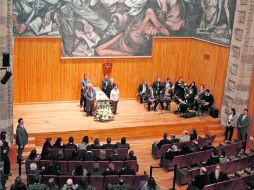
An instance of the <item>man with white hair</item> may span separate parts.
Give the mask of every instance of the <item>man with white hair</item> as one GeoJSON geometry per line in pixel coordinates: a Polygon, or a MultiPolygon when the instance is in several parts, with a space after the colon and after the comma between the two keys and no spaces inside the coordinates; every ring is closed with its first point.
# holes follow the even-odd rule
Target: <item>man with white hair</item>
{"type": "Polygon", "coordinates": [[[210,174],[210,182],[212,183],[216,183],[221,182],[227,180],[229,180],[228,176],[223,172],[221,170],[221,166],[219,165],[217,165],[214,172],[213,170],[210,174]]]}
{"type": "Polygon", "coordinates": [[[66,185],[65,183],[62,189],[63,190],[71,190],[69,189],[73,190],[77,190],[78,189],[78,185],[77,184],[73,184],[73,180],[69,178],[68,180],[67,178],[66,185]]]}
{"type": "Polygon", "coordinates": [[[180,142],[186,142],[190,140],[190,135],[189,137],[188,132],[189,131],[185,130],[182,132],[182,136],[180,138],[180,142]]]}
{"type": "Polygon", "coordinates": [[[86,92],[86,96],[85,94],[86,100],[86,112],[87,114],[85,115],[89,116],[92,116],[95,102],[96,97],[96,93],[94,89],[93,90],[93,85],[91,84],[89,84],[89,86],[86,92]]]}
{"type": "Polygon", "coordinates": [[[201,167],[200,170],[200,175],[197,175],[189,186],[188,189],[195,189],[195,187],[201,190],[201,188],[202,190],[204,186],[210,184],[210,178],[205,167],[201,167]],[[191,186],[192,188],[189,187],[191,186]]]}

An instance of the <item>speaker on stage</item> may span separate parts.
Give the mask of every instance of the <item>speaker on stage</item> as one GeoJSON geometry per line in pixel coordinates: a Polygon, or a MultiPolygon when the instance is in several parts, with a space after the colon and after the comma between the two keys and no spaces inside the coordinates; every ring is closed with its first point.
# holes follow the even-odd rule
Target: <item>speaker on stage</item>
{"type": "Polygon", "coordinates": [[[5,75],[4,76],[0,82],[4,85],[5,85],[12,75],[13,74],[9,71],[6,71],[5,75]]]}
{"type": "Polygon", "coordinates": [[[210,116],[212,116],[214,118],[218,118],[219,112],[219,110],[213,107],[211,107],[210,110],[210,116]]]}
{"type": "Polygon", "coordinates": [[[9,67],[10,65],[10,54],[8,53],[3,53],[3,60],[2,58],[3,62],[3,67],[9,67]]]}

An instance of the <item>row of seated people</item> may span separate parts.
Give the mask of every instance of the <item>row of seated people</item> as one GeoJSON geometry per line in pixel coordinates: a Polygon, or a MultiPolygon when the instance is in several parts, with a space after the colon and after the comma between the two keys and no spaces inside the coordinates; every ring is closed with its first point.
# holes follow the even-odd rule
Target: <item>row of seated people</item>
{"type": "MultiPolygon", "coordinates": [[[[59,161],[70,160],[77,161],[81,160],[86,161],[116,161],[133,160],[137,160],[137,158],[134,154],[134,151],[130,150],[129,153],[128,153],[127,149],[126,152],[128,155],[120,155],[117,150],[105,149],[103,149],[99,150],[98,154],[97,154],[93,151],[90,149],[83,151],[77,149],[65,149],[64,151],[61,149],[47,149],[43,151],[41,155],[37,154],[37,150],[33,149],[27,158],[27,160],[50,160],[59,161]],[[68,150],[68,154],[65,152],[68,150]],[[111,151],[106,151],[109,150],[111,151]]],[[[125,150],[126,149],[121,149],[121,150],[125,150]]]]}
{"type": "Polygon", "coordinates": [[[167,144],[171,144],[179,142],[186,142],[191,140],[195,140],[198,139],[198,135],[196,130],[197,129],[193,128],[190,134],[189,134],[187,130],[184,130],[182,133],[182,137],[181,135],[178,139],[174,134],[171,134],[170,139],[168,139],[168,135],[167,133],[163,133],[163,138],[158,142],[156,142],[156,144],[159,150],[163,145],[167,144]]]}
{"type": "Polygon", "coordinates": [[[55,177],[51,176],[45,179],[38,176],[33,176],[33,183],[25,185],[22,181],[20,176],[16,177],[15,182],[10,189],[13,190],[27,190],[27,185],[29,190],[85,190],[96,190],[96,186],[98,190],[102,187],[103,189],[112,190],[123,190],[138,189],[145,190],[156,189],[160,189],[158,185],[153,177],[148,178],[147,174],[142,176],[137,176],[132,178],[132,176],[120,176],[116,178],[115,177],[104,179],[103,181],[99,181],[94,186],[94,184],[89,177],[75,178],[70,177],[66,176],[66,179],[62,182],[55,177]]]}
{"type": "Polygon", "coordinates": [[[148,105],[148,111],[152,110],[151,109],[151,105],[154,105],[153,108],[155,112],[159,103],[162,109],[164,109],[164,103],[167,103],[165,108],[167,111],[170,106],[171,101],[175,102],[186,109],[196,109],[197,111],[201,108],[203,112],[207,111],[209,107],[213,106],[214,100],[213,95],[211,94],[209,89],[204,90],[204,85],[200,85],[200,90],[198,91],[194,81],[188,85],[184,83],[182,77],[179,77],[178,81],[174,85],[168,77],[165,82],[161,82],[160,77],[157,77],[156,81],[153,82],[152,85],[148,86],[146,81],[139,85],[138,91],[138,95],[142,104],[145,101],[148,105]]]}
{"type": "Polygon", "coordinates": [[[50,148],[57,148],[76,149],[88,149],[86,148],[95,149],[106,149],[125,148],[130,148],[130,145],[126,142],[126,138],[124,137],[121,138],[121,141],[114,144],[113,144],[111,139],[109,136],[106,140],[106,143],[102,145],[100,144],[100,140],[99,138],[95,138],[94,142],[90,144],[89,143],[89,138],[88,136],[84,136],[82,142],[78,144],[76,144],[74,143],[74,139],[73,137],[69,137],[69,141],[67,144],[63,144],[62,142],[62,138],[58,137],[53,145],[51,144],[52,138],[47,138],[44,144],[43,145],[42,152],[47,149],[50,148]]]}

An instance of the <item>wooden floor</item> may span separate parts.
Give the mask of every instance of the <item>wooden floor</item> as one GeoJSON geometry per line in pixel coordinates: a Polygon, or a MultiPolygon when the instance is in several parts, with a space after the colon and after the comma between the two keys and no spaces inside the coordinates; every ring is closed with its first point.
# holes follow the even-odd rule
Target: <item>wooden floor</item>
{"type": "MultiPolygon", "coordinates": [[[[30,136],[35,137],[35,145],[37,149],[41,148],[44,139],[49,136],[54,138],[63,137],[65,143],[70,135],[74,136],[77,144],[82,139],[83,135],[88,135],[92,141],[95,137],[99,137],[103,142],[109,135],[113,140],[114,142],[118,141],[122,136],[126,136],[128,141],[138,158],[138,162],[140,166],[140,174],[147,170],[148,174],[150,165],[158,166],[159,161],[152,158],[151,153],[151,146],[153,142],[160,139],[163,132],[173,133],[180,135],[182,131],[186,129],[190,131],[193,127],[197,128],[199,135],[203,135],[207,132],[206,125],[219,123],[219,119],[214,119],[209,116],[195,117],[190,119],[186,119],[179,117],[171,112],[165,111],[147,112],[143,105],[138,103],[136,100],[125,100],[119,102],[118,114],[115,117],[114,121],[104,123],[96,122],[93,117],[86,117],[84,112],[79,107],[79,102],[34,104],[18,105],[14,105],[14,121],[15,127],[20,116],[24,119],[26,128],[30,136]]],[[[173,176],[172,172],[167,173],[160,169],[155,169],[153,175],[161,187],[162,190],[165,190],[172,186],[172,182],[173,176]]],[[[15,168],[12,172],[18,174],[15,168]]],[[[179,189],[186,189],[186,187],[176,188],[179,189]]],[[[14,176],[9,182],[13,180],[14,176]]]]}

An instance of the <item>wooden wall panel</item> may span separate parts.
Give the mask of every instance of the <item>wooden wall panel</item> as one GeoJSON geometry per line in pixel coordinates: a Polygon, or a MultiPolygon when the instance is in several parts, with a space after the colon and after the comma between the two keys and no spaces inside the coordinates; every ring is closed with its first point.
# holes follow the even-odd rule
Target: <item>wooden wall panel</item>
{"type": "MultiPolygon", "coordinates": [[[[183,77],[185,82],[195,81],[198,83],[205,83],[215,96],[215,103],[217,107],[221,107],[226,72],[228,55],[229,49],[225,47],[193,39],[170,39],[162,38],[153,40],[152,58],[117,58],[111,59],[113,66],[111,75],[119,86],[122,98],[133,98],[136,96],[138,84],[145,78],[150,84],[158,75],[164,80],[169,76],[174,82],[179,76],[183,77]],[[204,61],[204,53],[210,54],[210,59],[204,61]]],[[[102,64],[108,60],[104,58],[91,59],[61,59],[60,55],[61,47],[61,40],[56,38],[16,38],[14,44],[14,103],[60,101],[79,100],[80,88],[79,84],[82,77],[83,73],[87,73],[95,86],[101,86],[101,80],[103,79],[102,64]]]]}
{"type": "MultiPolygon", "coordinates": [[[[248,132],[251,137],[254,137],[254,71],[252,74],[252,83],[250,91],[249,101],[248,108],[250,120],[249,128],[249,132],[248,132]]],[[[254,145],[254,141],[253,139],[249,141],[251,146],[252,146],[253,149],[254,145]]]]}

